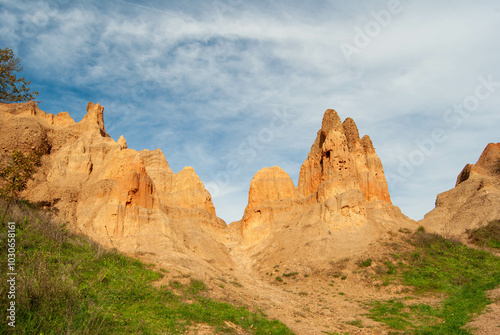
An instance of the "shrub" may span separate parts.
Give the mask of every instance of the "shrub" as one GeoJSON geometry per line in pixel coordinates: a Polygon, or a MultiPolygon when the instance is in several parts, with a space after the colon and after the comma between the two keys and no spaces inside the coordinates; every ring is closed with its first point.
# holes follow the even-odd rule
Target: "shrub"
{"type": "Polygon", "coordinates": [[[23,68],[20,62],[20,59],[15,56],[12,50],[8,48],[0,49],[0,102],[6,103],[17,102],[21,102],[33,100],[38,96],[38,91],[32,91],[29,86],[31,82],[22,77],[18,79],[17,74],[22,72],[23,68]]]}
{"type": "Polygon", "coordinates": [[[370,258],[366,259],[361,259],[356,262],[356,264],[360,267],[367,267],[371,266],[372,262],[372,259],[370,258]]]}
{"type": "Polygon", "coordinates": [[[284,273],[283,276],[284,277],[294,277],[298,275],[300,273],[296,272],[292,272],[288,273],[284,273]]]}
{"type": "Polygon", "coordinates": [[[28,181],[30,180],[40,164],[41,153],[37,152],[33,152],[28,155],[26,155],[22,152],[18,150],[14,150],[9,156],[9,161],[0,171],[0,195],[3,199],[8,200],[19,197],[20,192],[26,189],[28,181]]]}
{"type": "Polygon", "coordinates": [[[479,246],[492,248],[496,249],[500,249],[500,220],[496,220],[489,223],[488,225],[478,229],[472,230],[468,230],[467,233],[470,241],[475,244],[479,246]]]}

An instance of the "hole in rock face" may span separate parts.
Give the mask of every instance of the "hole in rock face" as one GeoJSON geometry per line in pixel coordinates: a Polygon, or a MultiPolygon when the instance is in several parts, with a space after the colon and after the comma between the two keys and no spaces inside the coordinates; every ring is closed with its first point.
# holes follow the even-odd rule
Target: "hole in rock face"
{"type": "Polygon", "coordinates": [[[321,148],[326,139],[326,135],[322,130],[320,134],[320,138],[319,147],[321,148]]]}

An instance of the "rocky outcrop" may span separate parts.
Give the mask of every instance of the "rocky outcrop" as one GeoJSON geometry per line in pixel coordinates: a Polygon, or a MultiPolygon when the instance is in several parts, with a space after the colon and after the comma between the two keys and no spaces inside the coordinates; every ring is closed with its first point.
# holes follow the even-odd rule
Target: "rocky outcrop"
{"type": "Polygon", "coordinates": [[[367,136],[360,138],[357,126],[353,120],[349,118],[342,123],[337,113],[329,108],[323,117],[322,126],[300,171],[297,188],[287,173],[277,167],[263,169],[256,174],[252,180],[249,192],[249,201],[242,220],[234,225],[239,225],[243,239],[243,243],[251,249],[258,264],[267,264],[276,263],[279,255],[284,255],[279,261],[291,263],[295,269],[300,264],[304,266],[320,266],[331,260],[362,253],[373,242],[389,230],[403,227],[410,228],[415,227],[415,223],[403,215],[399,209],[392,205],[382,165],[374,149],[371,139],[367,136]]]}
{"type": "Polygon", "coordinates": [[[241,225],[241,233],[247,243],[253,244],[270,235],[274,230],[273,223],[275,222],[274,218],[284,212],[286,213],[298,197],[298,191],[289,175],[279,167],[263,168],[258,172],[251,181],[249,193],[249,201],[244,213],[244,218],[241,225]]]}
{"type": "Polygon", "coordinates": [[[365,200],[380,200],[391,203],[387,184],[380,160],[376,154],[370,138],[365,135],[361,140],[355,123],[350,117],[342,123],[337,113],[330,109],[325,112],[321,128],[306,160],[301,168],[298,187],[301,194],[306,197],[314,194],[319,191],[320,200],[324,200],[341,193],[356,189],[362,192],[365,200]]]}
{"type": "Polygon", "coordinates": [[[231,268],[230,250],[242,249],[263,266],[278,259],[308,266],[320,267],[331,260],[365,252],[370,244],[389,230],[410,227],[415,224],[391,204],[382,165],[368,136],[360,137],[356,124],[349,118],[342,123],[335,110],[327,110],[320,129],[308,156],[301,168],[298,185],[296,187],[289,175],[279,167],[267,168],[260,170],[251,181],[248,204],[241,221],[227,227],[224,221],[217,218],[210,194],[192,168],[188,166],[177,173],[172,171],[161,149],[137,151],[129,149],[123,135],[116,141],[107,134],[104,122],[104,108],[98,104],[88,103],[86,116],[79,122],[75,122],[65,113],[54,115],[42,112],[35,103],[5,105],[0,104],[1,134],[1,154],[17,148],[28,152],[35,149],[43,151],[42,166],[24,195],[29,200],[50,205],[62,221],[69,222],[71,228],[84,233],[103,244],[133,254],[146,254],[170,264],[187,268],[207,269],[213,266],[231,268]]]}
{"type": "Polygon", "coordinates": [[[155,185],[162,203],[168,206],[189,208],[190,209],[201,209],[206,211],[214,216],[216,215],[215,209],[210,194],[206,189],[192,167],[186,167],[176,174],[171,170],[165,157],[161,150],[157,149],[152,151],[142,151],[141,156],[145,162],[148,175],[153,179],[155,185]]]}
{"type": "Polygon", "coordinates": [[[194,264],[209,267],[211,263],[231,264],[227,248],[219,242],[225,234],[226,224],[216,216],[211,197],[192,168],[186,168],[175,174],[171,169],[160,149],[151,151],[145,150],[139,152],[127,148],[126,139],[122,135],[116,143],[106,132],[104,121],[104,107],[90,102],[87,107],[87,113],[79,123],[72,120],[66,112],[55,115],[44,113],[34,102],[22,104],[0,104],[0,153],[5,154],[15,149],[27,152],[38,150],[44,154],[40,170],[24,195],[30,201],[49,204],[61,220],[70,223],[70,228],[90,236],[100,243],[132,254],[145,253],[169,259],[173,263],[193,268],[194,264]]]}
{"type": "Polygon", "coordinates": [[[500,219],[500,172],[498,169],[500,161],[500,143],[491,143],[484,150],[476,164],[467,164],[458,176],[455,188],[440,194],[437,196],[435,209],[428,213],[419,223],[424,226],[427,230],[441,234],[448,237],[452,237],[465,240],[467,235],[466,233],[468,229],[476,229],[486,225],[491,221],[500,219]]]}

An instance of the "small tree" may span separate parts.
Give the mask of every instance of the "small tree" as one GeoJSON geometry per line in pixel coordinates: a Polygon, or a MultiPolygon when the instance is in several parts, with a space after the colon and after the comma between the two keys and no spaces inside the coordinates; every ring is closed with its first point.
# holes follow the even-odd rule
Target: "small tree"
{"type": "Polygon", "coordinates": [[[6,103],[17,102],[23,102],[33,100],[38,96],[38,91],[32,91],[29,87],[31,82],[22,77],[18,79],[16,73],[24,70],[20,63],[20,59],[15,56],[12,50],[8,48],[2,49],[0,47],[0,102],[6,103]]]}
{"type": "Polygon", "coordinates": [[[10,202],[13,198],[17,198],[22,191],[26,189],[28,181],[32,178],[38,166],[40,166],[41,154],[38,152],[33,152],[28,155],[26,155],[22,152],[18,150],[14,150],[9,156],[10,160],[0,171],[0,196],[10,202]]]}

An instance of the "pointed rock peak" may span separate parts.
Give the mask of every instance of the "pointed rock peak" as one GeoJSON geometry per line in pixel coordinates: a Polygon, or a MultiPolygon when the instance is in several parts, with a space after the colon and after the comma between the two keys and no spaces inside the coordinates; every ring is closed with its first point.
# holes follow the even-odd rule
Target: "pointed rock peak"
{"type": "Polygon", "coordinates": [[[34,101],[30,101],[26,103],[26,107],[27,106],[29,110],[31,115],[37,115],[42,111],[39,108],[38,104],[34,101]]]}
{"type": "Polygon", "coordinates": [[[484,169],[489,173],[497,174],[500,162],[500,143],[489,143],[484,150],[476,164],[477,167],[484,169]]]}
{"type": "Polygon", "coordinates": [[[104,109],[99,103],[95,104],[93,102],[89,102],[87,106],[87,112],[94,111],[100,111],[102,113],[104,109]]]}
{"type": "Polygon", "coordinates": [[[122,149],[127,149],[127,144],[126,140],[122,134],[118,139],[117,144],[121,146],[122,149]]]}
{"type": "Polygon", "coordinates": [[[215,216],[216,214],[215,208],[213,204],[211,195],[205,187],[203,183],[195,171],[194,168],[189,166],[190,167],[185,167],[174,176],[174,184],[172,185],[173,195],[169,198],[172,202],[187,208],[195,208],[202,209],[215,216]]]}
{"type": "Polygon", "coordinates": [[[457,178],[456,185],[455,183],[455,187],[464,182],[468,180],[473,172],[477,172],[477,171],[474,165],[471,164],[467,164],[461,172],[457,178]]]}
{"type": "Polygon", "coordinates": [[[94,104],[93,102],[89,102],[87,106],[87,113],[82,121],[84,121],[87,123],[94,124],[98,126],[100,131],[104,136],[105,132],[105,129],[103,115],[104,107],[103,107],[99,104],[94,104]]]}
{"type": "Polygon", "coordinates": [[[346,136],[349,149],[353,149],[355,143],[359,142],[360,140],[359,132],[357,126],[355,122],[352,118],[348,118],[342,123],[343,127],[345,136],[346,136]]]}
{"type": "Polygon", "coordinates": [[[371,138],[367,135],[365,135],[361,140],[361,142],[364,148],[365,152],[375,152],[375,151],[371,138]]]}
{"type": "Polygon", "coordinates": [[[331,109],[327,109],[325,113],[323,118],[322,125],[322,131],[326,133],[333,129],[339,131],[343,131],[342,123],[340,118],[335,110],[331,109]]]}

